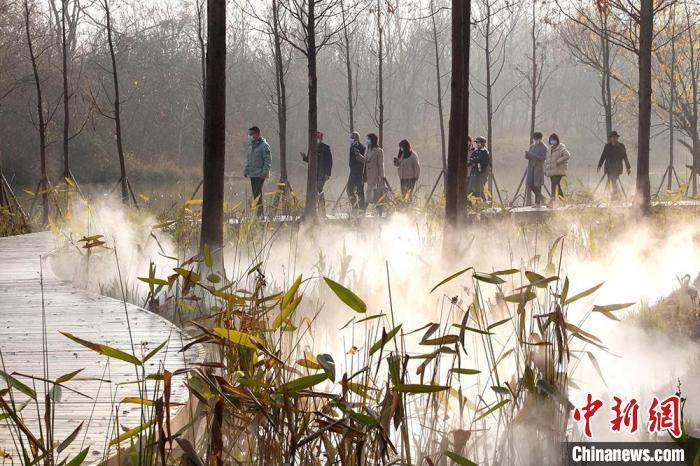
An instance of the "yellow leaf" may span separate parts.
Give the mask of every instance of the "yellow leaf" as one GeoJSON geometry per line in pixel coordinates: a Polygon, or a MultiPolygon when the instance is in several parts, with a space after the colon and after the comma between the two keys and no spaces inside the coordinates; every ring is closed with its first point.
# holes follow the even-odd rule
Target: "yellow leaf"
{"type": "Polygon", "coordinates": [[[227,329],[216,327],[213,330],[216,334],[227,339],[235,344],[247,347],[253,349],[259,349],[255,344],[256,343],[262,347],[262,341],[258,337],[246,333],[231,329],[227,329]]]}

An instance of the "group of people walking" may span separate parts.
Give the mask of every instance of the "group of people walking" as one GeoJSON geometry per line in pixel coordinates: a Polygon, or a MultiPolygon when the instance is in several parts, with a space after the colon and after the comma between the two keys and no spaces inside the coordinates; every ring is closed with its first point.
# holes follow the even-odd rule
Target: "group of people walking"
{"type": "MultiPolygon", "coordinates": [[[[364,141],[360,141],[360,133],[355,131],[350,134],[349,161],[350,174],[346,186],[346,192],[353,209],[365,211],[369,204],[374,204],[379,212],[383,212],[382,205],[389,186],[385,176],[384,165],[384,153],[379,144],[378,136],[373,133],[367,134],[364,141]]],[[[261,217],[265,214],[262,199],[262,190],[265,179],[270,176],[271,154],[269,143],[261,136],[261,131],[256,125],[248,129],[248,142],[246,148],[246,161],[244,176],[250,179],[253,200],[257,216],[261,217]]],[[[420,176],[420,166],[418,155],[413,149],[409,141],[405,139],[399,142],[398,152],[393,161],[399,175],[402,201],[411,202],[417,181],[420,176]]],[[[317,130],[316,135],[318,147],[317,182],[320,203],[325,205],[324,187],[331,175],[333,163],[333,156],[330,146],[323,141],[323,133],[317,130]]],[[[303,161],[308,163],[307,154],[301,153],[303,161]]]]}
{"type": "MultiPolygon", "coordinates": [[[[562,180],[568,175],[568,166],[571,154],[558,135],[552,132],[548,139],[549,146],[543,142],[543,134],[539,131],[532,133],[532,143],[523,155],[527,161],[527,167],[524,175],[525,193],[525,203],[528,207],[533,204],[533,194],[535,205],[541,205],[545,200],[542,192],[546,177],[550,178],[550,205],[565,196],[562,180]]],[[[469,195],[484,200],[484,187],[490,174],[491,162],[491,157],[486,146],[487,141],[482,137],[474,138],[474,144],[468,136],[467,158],[469,178],[468,189],[469,195]]],[[[619,134],[615,131],[608,133],[608,141],[605,146],[598,163],[598,170],[604,168],[604,175],[615,199],[619,196],[620,188],[619,178],[623,171],[623,162],[629,175],[631,169],[625,146],[619,140],[619,134]]]]}
{"type": "MultiPolygon", "coordinates": [[[[357,210],[365,210],[369,204],[375,204],[380,212],[382,211],[382,200],[385,196],[388,186],[384,171],[384,151],[379,145],[377,134],[371,133],[367,134],[364,143],[360,141],[360,133],[352,132],[350,136],[349,159],[350,172],[346,187],[346,192],[352,207],[357,210]]],[[[402,199],[407,202],[411,202],[416,183],[420,176],[420,166],[418,155],[413,149],[409,141],[405,139],[399,142],[398,152],[392,161],[398,172],[402,199]]]]}
{"type": "MultiPolygon", "coordinates": [[[[362,142],[360,133],[355,131],[350,134],[348,160],[350,172],[346,186],[346,193],[353,209],[364,211],[369,204],[374,204],[381,215],[383,201],[389,188],[384,169],[384,152],[375,133],[368,133],[362,142]]],[[[532,143],[524,154],[527,166],[523,179],[525,186],[525,203],[529,206],[533,204],[540,205],[544,203],[543,188],[547,176],[550,181],[550,205],[565,196],[562,180],[567,176],[571,154],[558,135],[552,132],[545,145],[542,132],[537,131],[532,134],[532,143]]],[[[271,163],[270,146],[261,135],[259,127],[253,126],[248,132],[247,158],[244,175],[250,179],[253,199],[257,200],[256,211],[258,216],[263,216],[262,187],[269,174],[271,163]]],[[[485,200],[484,187],[491,175],[492,162],[485,137],[478,137],[473,140],[469,136],[466,154],[468,170],[468,191],[471,198],[485,200]]],[[[619,133],[611,131],[598,164],[598,170],[603,168],[614,197],[618,197],[620,186],[619,178],[623,171],[623,163],[629,175],[631,169],[625,146],[619,140],[619,133]]],[[[404,202],[411,202],[421,170],[418,156],[408,140],[404,139],[398,143],[398,154],[392,159],[400,180],[401,197],[404,202]]],[[[323,191],[332,171],[333,157],[330,146],[323,141],[323,133],[316,132],[318,148],[317,183],[320,203],[325,203],[323,191]]],[[[308,163],[307,154],[301,153],[303,160],[308,163]]]]}

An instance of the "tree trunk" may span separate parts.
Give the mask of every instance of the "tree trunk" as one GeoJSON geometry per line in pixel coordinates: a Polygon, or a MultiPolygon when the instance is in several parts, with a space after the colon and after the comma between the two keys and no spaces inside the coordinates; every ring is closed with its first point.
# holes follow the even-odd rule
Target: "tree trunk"
{"type": "Polygon", "coordinates": [[[651,205],[650,198],[649,160],[650,151],[651,108],[652,90],[651,72],[652,62],[652,52],[654,9],[653,0],[641,0],[639,27],[639,54],[638,58],[639,86],[639,92],[638,147],[636,187],[637,195],[637,204],[643,214],[649,214],[651,205]]]}
{"type": "Polygon", "coordinates": [[[38,70],[37,58],[35,53],[31,35],[30,20],[30,10],[28,0],[24,0],[25,20],[25,28],[27,43],[29,51],[35,85],[37,100],[38,130],[39,134],[40,164],[40,180],[37,186],[37,195],[41,191],[42,207],[42,217],[41,221],[42,225],[47,225],[49,216],[48,192],[50,183],[48,179],[46,161],[46,123],[44,115],[44,110],[42,88],[38,70]]]}
{"type": "Polygon", "coordinates": [[[61,38],[63,93],[63,111],[64,115],[63,124],[63,150],[64,168],[63,172],[64,178],[73,181],[72,173],[70,169],[69,154],[69,141],[70,121],[69,100],[70,98],[68,82],[68,63],[66,37],[66,12],[67,0],[62,0],[61,19],[61,38]]]}
{"type": "MultiPolygon", "coordinates": [[[[447,172],[446,139],[445,135],[444,114],[442,96],[441,71],[440,62],[440,56],[438,44],[437,29],[435,17],[436,13],[433,0],[430,0],[430,13],[432,21],[432,27],[434,47],[435,59],[437,101],[438,106],[441,146],[441,155],[443,175],[444,176],[447,172]]],[[[447,185],[443,178],[444,194],[446,195],[447,191],[446,189],[447,185]]]]}
{"type": "Polygon", "coordinates": [[[121,107],[119,85],[119,79],[113,40],[111,15],[109,3],[109,0],[104,0],[104,5],[106,16],[106,23],[108,44],[112,70],[114,97],[113,107],[114,113],[115,133],[117,149],[120,167],[120,177],[122,202],[127,206],[129,202],[128,184],[123,146],[121,119],[121,107]]]}
{"type": "Polygon", "coordinates": [[[287,166],[287,119],[286,96],[286,88],[284,64],[282,55],[279,16],[279,0],[273,0],[272,4],[273,22],[273,38],[274,48],[275,70],[276,77],[277,111],[279,138],[280,170],[280,182],[285,183],[284,191],[287,192],[287,183],[288,179],[287,166]]]}
{"type": "Polygon", "coordinates": [[[308,219],[315,220],[317,215],[317,183],[318,161],[317,127],[318,121],[317,92],[317,62],[315,1],[309,1],[306,29],[308,82],[308,159],[307,184],[305,214],[308,219]]]}
{"type": "Polygon", "coordinates": [[[345,59],[347,79],[348,107],[348,111],[350,132],[355,131],[354,118],[353,86],[353,78],[351,58],[350,47],[350,40],[347,25],[346,13],[345,9],[344,2],[341,0],[341,9],[343,25],[343,34],[345,46],[345,59]]]}
{"type": "Polygon", "coordinates": [[[675,98],[676,87],[675,76],[676,44],[675,19],[675,10],[672,5],[670,12],[671,16],[671,53],[670,76],[670,84],[669,88],[670,94],[669,104],[670,110],[668,113],[669,121],[669,165],[667,173],[668,177],[667,182],[667,190],[671,192],[672,186],[674,164],[674,128],[675,124],[674,120],[675,98]]]}
{"type": "Polygon", "coordinates": [[[531,35],[531,50],[532,54],[531,61],[531,70],[532,72],[530,80],[531,87],[530,118],[530,143],[534,142],[532,136],[535,130],[536,120],[537,91],[538,73],[538,67],[536,54],[537,52],[536,29],[536,2],[533,0],[532,5],[532,14],[531,18],[532,22],[531,35]]]}
{"type": "MultiPolygon", "coordinates": [[[[202,104],[203,108],[206,106],[206,41],[204,36],[202,4],[207,0],[196,0],[195,5],[196,5],[197,23],[197,38],[200,51],[201,85],[202,104]]],[[[203,118],[202,127],[202,149],[204,153],[205,141],[205,134],[206,122],[203,118]]]]}
{"type": "Polygon", "coordinates": [[[601,85],[602,99],[604,108],[606,129],[606,137],[613,130],[612,115],[611,71],[610,54],[610,44],[608,28],[608,18],[607,13],[602,12],[603,32],[601,35],[601,40],[603,64],[603,73],[601,85]]]}
{"type": "Polygon", "coordinates": [[[452,0],[452,62],[450,120],[449,119],[448,168],[446,175],[447,185],[446,212],[446,222],[453,227],[458,226],[466,200],[466,136],[468,132],[468,93],[470,30],[470,0],[452,0]]]}
{"type": "Polygon", "coordinates": [[[378,145],[383,148],[384,124],[384,103],[383,94],[384,90],[383,69],[384,62],[383,43],[383,28],[381,14],[381,1],[377,0],[377,16],[378,38],[378,109],[379,113],[378,120],[378,145]]]}
{"type": "Polygon", "coordinates": [[[226,120],[226,0],[207,0],[207,29],[208,33],[206,65],[205,102],[205,143],[203,163],[203,192],[201,238],[201,248],[208,246],[217,259],[217,268],[223,269],[223,222],[226,120]]]}
{"type": "Polygon", "coordinates": [[[494,116],[492,96],[493,94],[493,86],[491,68],[491,58],[492,60],[490,45],[491,23],[491,1],[487,0],[486,4],[487,8],[486,13],[485,38],[484,52],[485,52],[486,89],[487,134],[487,142],[489,146],[489,153],[490,161],[488,169],[488,191],[493,195],[493,183],[491,175],[493,167],[494,144],[493,137],[493,120],[494,116]]]}

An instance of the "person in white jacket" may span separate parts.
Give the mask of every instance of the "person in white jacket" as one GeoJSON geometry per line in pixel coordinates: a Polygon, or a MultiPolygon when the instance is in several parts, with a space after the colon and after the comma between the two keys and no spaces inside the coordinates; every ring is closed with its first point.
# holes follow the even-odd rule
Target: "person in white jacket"
{"type": "Polygon", "coordinates": [[[545,175],[550,178],[551,186],[552,203],[559,198],[564,196],[564,192],[561,185],[562,178],[567,177],[568,166],[568,162],[570,158],[570,154],[565,145],[561,143],[559,137],[556,133],[552,133],[549,137],[549,142],[550,148],[545,163],[545,175]]]}
{"type": "Polygon", "coordinates": [[[398,168],[402,197],[405,201],[411,202],[416,182],[420,176],[420,166],[417,153],[413,151],[409,141],[404,139],[399,144],[399,151],[397,155],[394,159],[394,165],[398,168]]]}

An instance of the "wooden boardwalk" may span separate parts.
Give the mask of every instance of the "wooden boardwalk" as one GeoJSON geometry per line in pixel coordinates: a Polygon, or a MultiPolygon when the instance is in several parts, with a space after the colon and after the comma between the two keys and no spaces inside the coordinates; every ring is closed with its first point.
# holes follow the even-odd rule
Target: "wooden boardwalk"
{"type": "MultiPolygon", "coordinates": [[[[136,356],[141,358],[164,341],[169,343],[146,364],[146,374],[155,374],[164,367],[172,372],[198,361],[203,357],[201,348],[194,347],[185,353],[180,353],[185,337],[180,330],[161,317],[132,305],[126,306],[120,301],[80,290],[58,279],[52,272],[47,258],[56,245],[51,233],[36,233],[0,239],[0,341],[1,369],[30,387],[35,387],[40,402],[39,414],[33,401],[23,409],[22,415],[29,428],[39,437],[38,416],[43,417],[44,383],[19,374],[43,377],[46,371],[43,362],[43,339],[47,345],[49,380],[83,368],[81,373],[65,385],[91,398],[84,397],[63,388],[60,402],[55,407],[55,442],[62,442],[81,422],[86,421],[78,436],[60,458],[71,457],[86,447],[90,448],[86,463],[100,462],[116,449],[107,447],[109,440],[117,436],[114,419],[117,411],[120,426],[131,428],[141,425],[141,405],[118,403],[126,397],[139,397],[135,365],[109,358],[77,344],[59,333],[63,331],[92,342],[105,344],[133,354],[127,323],[127,312],[131,328],[136,356]],[[43,270],[44,305],[46,320],[46,333],[42,333],[42,297],[40,277],[40,262],[43,270]]],[[[0,464],[23,464],[16,443],[17,438],[6,419],[0,422],[0,449],[10,452],[12,459],[0,459],[0,464]]],[[[172,402],[183,403],[188,399],[182,375],[173,378],[172,402]]],[[[13,389],[15,403],[21,405],[27,397],[13,389]]],[[[149,397],[151,397],[157,381],[149,382],[149,397]]],[[[0,375],[0,389],[5,387],[5,379],[0,375]]],[[[172,408],[173,416],[178,408],[172,408]]]]}

